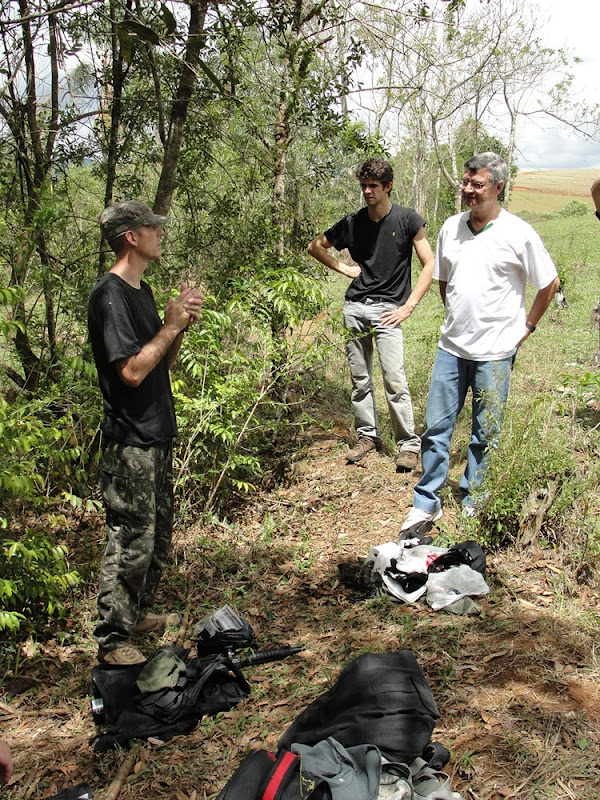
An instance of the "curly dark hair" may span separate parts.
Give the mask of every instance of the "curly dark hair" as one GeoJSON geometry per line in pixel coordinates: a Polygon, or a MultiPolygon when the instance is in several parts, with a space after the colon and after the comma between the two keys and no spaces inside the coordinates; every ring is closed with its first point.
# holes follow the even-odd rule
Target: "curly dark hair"
{"type": "Polygon", "coordinates": [[[390,164],[380,157],[372,157],[361,163],[357,168],[355,173],[356,177],[359,181],[363,181],[374,180],[382,183],[384,186],[393,181],[393,170],[390,164]]]}

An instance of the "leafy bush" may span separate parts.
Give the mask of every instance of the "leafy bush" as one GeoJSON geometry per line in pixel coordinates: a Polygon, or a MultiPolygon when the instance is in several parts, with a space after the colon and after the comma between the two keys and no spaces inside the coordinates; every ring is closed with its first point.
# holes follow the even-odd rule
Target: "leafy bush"
{"type": "Polygon", "coordinates": [[[283,321],[288,323],[292,315],[291,288],[278,285],[263,292],[262,299],[253,292],[251,301],[255,308],[249,310],[238,295],[230,303],[227,311],[215,311],[214,299],[206,301],[201,322],[186,334],[173,383],[180,433],[177,452],[178,481],[188,502],[200,501],[208,509],[232,492],[243,493],[254,491],[263,473],[264,464],[272,461],[274,440],[283,438],[287,432],[291,410],[290,393],[295,384],[304,389],[304,374],[324,357],[318,342],[296,345],[285,338],[276,337],[271,329],[273,318],[259,307],[261,302],[275,308],[283,321]]]}
{"type": "Polygon", "coordinates": [[[28,528],[22,536],[11,536],[6,532],[14,526],[12,521],[25,509],[46,509],[67,499],[76,504],[89,494],[88,468],[90,444],[95,434],[99,410],[93,411],[99,404],[91,380],[95,373],[89,362],[75,357],[64,364],[64,374],[70,378],[51,383],[34,397],[23,394],[11,404],[0,395],[0,495],[2,508],[0,546],[0,629],[17,630],[24,619],[63,613],[61,595],[79,582],[78,574],[68,568],[66,548],[55,541],[55,534],[28,528]]]}
{"type": "Polygon", "coordinates": [[[17,630],[26,618],[36,619],[39,615],[50,616],[55,615],[62,616],[64,612],[61,596],[80,581],[76,571],[69,568],[66,548],[62,545],[54,543],[50,537],[41,532],[28,529],[20,539],[5,538],[0,544],[0,551],[2,555],[0,567],[0,629],[17,630]]]}
{"type": "MultiPolygon", "coordinates": [[[[173,387],[178,415],[180,432],[177,462],[179,475],[177,483],[184,486],[187,502],[201,500],[210,507],[218,492],[227,488],[247,492],[254,488],[253,480],[262,473],[254,445],[259,429],[256,419],[259,412],[273,405],[268,393],[271,385],[270,366],[270,337],[263,335],[250,319],[237,320],[230,314],[207,308],[205,303],[201,324],[190,329],[181,352],[173,387]]],[[[266,433],[264,419],[259,431],[262,435],[266,433]]]]}
{"type": "MultiPolygon", "coordinates": [[[[74,358],[65,363],[64,374],[70,377],[50,385],[34,397],[23,394],[12,404],[0,395],[0,496],[5,514],[29,504],[38,505],[47,503],[48,499],[68,490],[68,494],[89,495],[89,481],[87,466],[90,444],[96,433],[100,410],[96,389],[93,385],[95,370],[89,362],[81,358],[74,358]]],[[[5,516],[0,521],[5,527],[7,523],[5,516]]]]}
{"type": "Polygon", "coordinates": [[[579,200],[571,200],[558,215],[562,217],[579,216],[587,216],[590,212],[590,208],[588,204],[579,200]]]}
{"type": "Polygon", "coordinates": [[[547,513],[547,519],[554,518],[571,506],[574,499],[583,493],[594,480],[594,475],[584,482],[576,473],[576,459],[572,444],[572,432],[567,428],[568,421],[563,428],[557,425],[556,410],[549,396],[540,396],[532,409],[522,410],[518,402],[507,412],[498,449],[491,453],[488,476],[482,489],[485,500],[479,523],[480,536],[486,544],[494,546],[517,538],[520,528],[520,519],[528,497],[533,490],[546,490],[552,481],[558,484],[555,499],[547,513]]]}

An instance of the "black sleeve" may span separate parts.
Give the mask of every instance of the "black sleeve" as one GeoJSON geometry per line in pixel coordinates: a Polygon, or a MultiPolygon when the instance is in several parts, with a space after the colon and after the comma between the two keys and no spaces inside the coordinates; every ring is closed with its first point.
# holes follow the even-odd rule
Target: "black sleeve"
{"type": "Polygon", "coordinates": [[[426,225],[426,220],[414,210],[415,209],[406,209],[409,213],[407,217],[407,230],[410,240],[412,241],[422,227],[426,225]]]}
{"type": "Polygon", "coordinates": [[[330,228],[324,234],[328,241],[339,251],[350,247],[351,243],[350,238],[350,230],[349,217],[345,217],[330,228]]]}

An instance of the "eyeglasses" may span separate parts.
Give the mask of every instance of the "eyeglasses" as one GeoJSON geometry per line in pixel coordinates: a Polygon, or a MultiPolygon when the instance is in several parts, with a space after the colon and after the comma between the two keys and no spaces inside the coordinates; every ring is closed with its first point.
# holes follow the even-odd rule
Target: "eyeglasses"
{"type": "Polygon", "coordinates": [[[461,185],[464,189],[470,184],[475,191],[480,191],[490,182],[484,182],[476,181],[469,179],[464,179],[461,181],[461,185]]]}

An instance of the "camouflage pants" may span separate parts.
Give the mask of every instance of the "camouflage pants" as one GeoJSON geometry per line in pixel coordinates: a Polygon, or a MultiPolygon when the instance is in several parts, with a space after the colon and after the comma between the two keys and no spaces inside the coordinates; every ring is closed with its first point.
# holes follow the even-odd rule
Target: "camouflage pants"
{"type": "Polygon", "coordinates": [[[108,440],[104,448],[100,472],[100,486],[106,512],[106,529],[107,543],[100,570],[98,603],[99,621],[93,634],[101,649],[109,650],[127,641],[136,622],[145,617],[153,602],[161,575],[167,563],[171,545],[173,510],[172,464],[172,442],[143,449],[108,440]]]}

